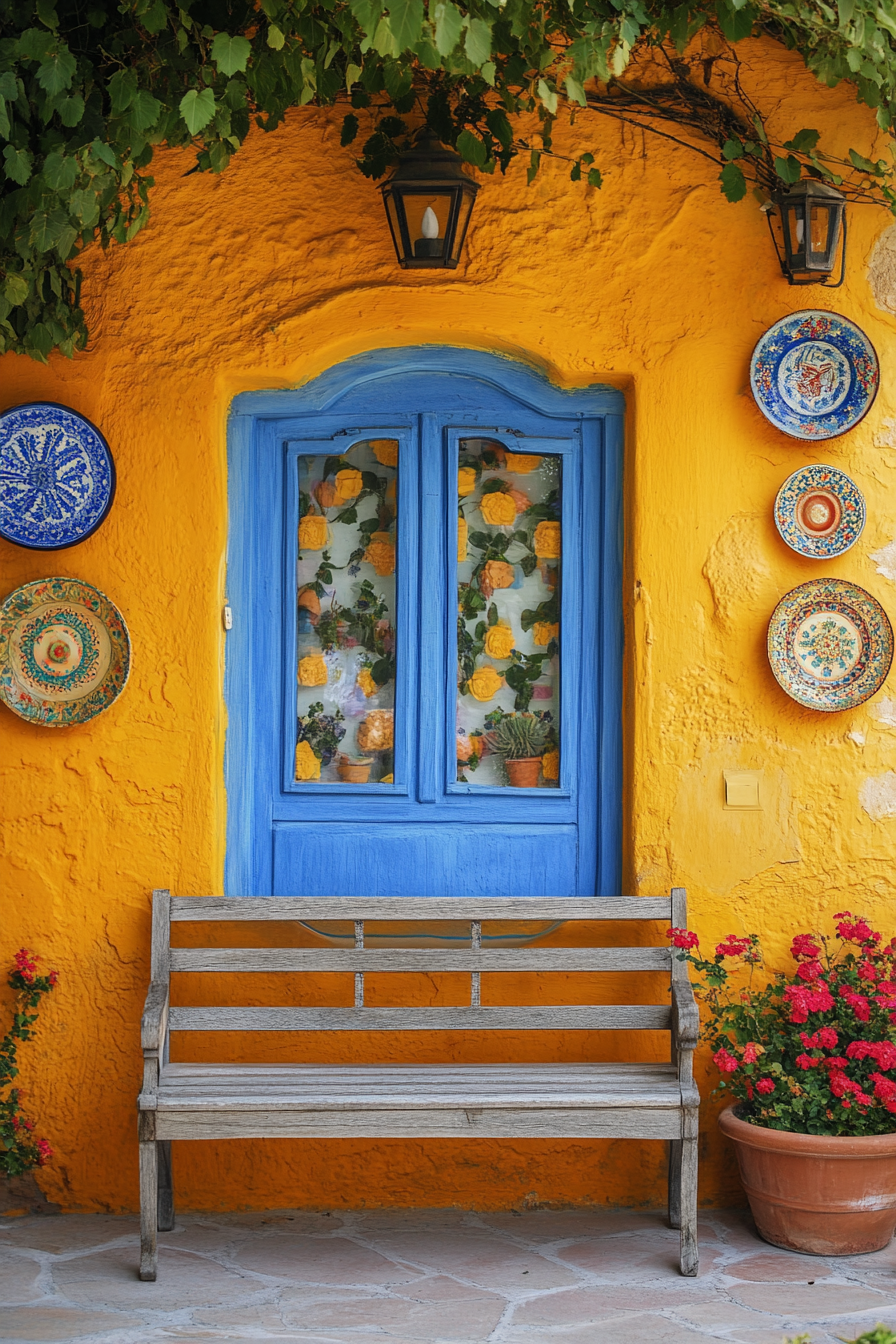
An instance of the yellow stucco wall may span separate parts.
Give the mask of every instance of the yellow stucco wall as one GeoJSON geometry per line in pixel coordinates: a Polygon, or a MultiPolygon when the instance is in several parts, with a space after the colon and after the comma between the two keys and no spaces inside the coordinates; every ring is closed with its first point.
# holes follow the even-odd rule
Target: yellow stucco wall
{"type": "MultiPolygon", "coordinates": [[[[335,115],[304,111],[271,136],[254,134],[223,177],[186,176],[190,154],[158,154],[152,223],[133,245],[83,259],[92,341],[73,362],[0,359],[0,406],[44,398],[74,406],[103,428],[117,458],[118,496],[105,526],[81,547],[49,557],[0,543],[0,593],[55,571],[85,579],[109,593],[127,618],[135,648],[131,684],[111,712],[84,727],[41,731],[1,710],[3,960],[25,943],[61,969],[61,983],[22,1061],[29,1106],[59,1155],[39,1183],[66,1208],[133,1208],[137,1197],[134,1100],[139,1077],[137,1024],[148,972],[148,889],[161,884],[181,894],[221,890],[225,819],[222,601],[226,520],[225,429],[230,400],[241,390],[295,385],[358,351],[435,341],[507,353],[535,364],[563,386],[611,381],[628,394],[627,499],[626,888],[651,895],[679,882],[689,888],[693,922],[705,939],[758,928],[779,958],[795,925],[849,904],[890,930],[896,834],[896,777],[886,779],[896,743],[894,689],[852,713],[817,716],[788,701],[772,681],[764,654],[765,623],[779,595],[820,570],[791,553],[776,536],[770,510],[778,486],[797,465],[821,459],[847,469],[867,495],[868,525],[858,546],[822,570],[860,582],[896,614],[896,559],[872,557],[896,537],[896,319],[876,306],[865,271],[887,216],[871,208],[852,209],[848,284],[834,294],[791,289],[781,280],[757,204],[726,205],[705,160],[608,123],[588,132],[607,179],[600,193],[569,184],[566,168],[548,165],[530,189],[523,168],[483,182],[463,264],[455,275],[397,270],[378,193],[353,170],[335,115]],[[865,328],[882,357],[883,387],[870,416],[847,437],[814,448],[777,434],[757,412],[748,389],[748,358],[758,336],[781,315],[812,303],[837,308],[865,328]],[[764,810],[739,814],[722,810],[722,770],[739,767],[763,771],[764,810]]],[[[511,1204],[535,1192],[539,1199],[661,1203],[660,1154],[634,1145],[376,1143],[199,1145],[175,1160],[181,1206],[389,1203],[511,1204]]],[[[823,91],[793,57],[767,47],[762,73],[749,76],[785,134],[808,124],[870,153],[875,124],[846,91],[823,91]]],[[[702,1198],[724,1203],[737,1189],[707,1109],[702,1198]]]]}

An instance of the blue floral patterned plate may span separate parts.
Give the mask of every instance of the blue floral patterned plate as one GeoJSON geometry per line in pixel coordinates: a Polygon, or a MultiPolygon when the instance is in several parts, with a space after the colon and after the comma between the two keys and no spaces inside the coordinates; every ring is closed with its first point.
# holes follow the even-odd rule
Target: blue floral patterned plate
{"type": "Polygon", "coordinates": [[[862,420],[875,399],[879,383],[879,366],[876,352],[865,334],[851,321],[834,313],[818,310],[803,310],[780,320],[761,337],[751,359],[751,385],[756,404],[773,425],[794,438],[817,440],[829,439],[847,432],[862,420]]]}
{"type": "Polygon", "coordinates": [[[54,403],[43,402],[21,405],[0,414],[0,537],[29,549],[54,550],[76,545],[92,535],[103,522],[113,502],[116,480],[113,458],[103,436],[87,419],[66,407],[54,403]]]}
{"type": "Polygon", "coordinates": [[[893,658],[893,632],[888,617],[878,601],[859,586],[841,579],[824,578],[802,584],[780,599],[768,627],[768,655],[773,674],[786,693],[804,707],[827,712],[852,709],[869,699],[884,684],[893,658]]]}
{"type": "Polygon", "coordinates": [[[88,721],[109,707],[123,691],[130,669],[130,644],[127,628],[118,610],[104,594],[89,584],[71,578],[53,577],[29,583],[13,591],[0,606],[0,700],[19,716],[42,726],[63,727],[88,721]]]}
{"type": "Polygon", "coordinates": [[[841,555],[853,545],[862,532],[865,521],[865,503],[861,491],[845,473],[824,464],[813,464],[795,471],[783,484],[776,498],[774,513],[776,525],[783,540],[795,551],[809,558],[824,559],[841,555]]]}

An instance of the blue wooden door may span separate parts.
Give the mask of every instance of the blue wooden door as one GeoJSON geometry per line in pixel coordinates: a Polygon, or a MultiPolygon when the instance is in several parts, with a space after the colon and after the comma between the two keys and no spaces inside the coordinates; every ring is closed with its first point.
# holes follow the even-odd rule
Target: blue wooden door
{"type": "Polygon", "coordinates": [[[584,407],[503,361],[500,386],[484,356],[458,369],[446,352],[437,366],[417,370],[406,352],[401,367],[311,392],[240,399],[231,432],[231,530],[228,581],[234,626],[228,638],[228,890],[235,894],[552,896],[613,893],[618,888],[620,662],[618,529],[622,424],[615,393],[584,407]]]}

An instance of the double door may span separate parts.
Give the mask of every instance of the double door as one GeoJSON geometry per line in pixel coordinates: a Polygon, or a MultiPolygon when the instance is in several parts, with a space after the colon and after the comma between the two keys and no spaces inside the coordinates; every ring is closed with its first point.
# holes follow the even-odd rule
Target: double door
{"type": "Polygon", "coordinates": [[[243,476],[252,498],[240,500],[241,543],[231,561],[236,644],[229,645],[229,717],[240,716],[237,761],[229,751],[229,848],[239,844],[236,891],[278,895],[549,896],[598,893],[616,859],[607,852],[601,809],[618,810],[618,779],[606,780],[606,713],[618,714],[605,649],[606,424],[599,418],[544,416],[502,394],[407,377],[338,411],[258,420],[245,437],[243,476]]]}

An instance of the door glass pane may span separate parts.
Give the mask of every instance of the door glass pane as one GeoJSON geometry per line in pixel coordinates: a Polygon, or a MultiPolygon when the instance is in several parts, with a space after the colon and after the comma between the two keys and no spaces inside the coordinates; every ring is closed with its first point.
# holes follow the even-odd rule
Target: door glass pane
{"type": "Polygon", "coordinates": [[[456,723],[458,780],[489,787],[557,787],[559,778],[559,704],[562,457],[548,454],[532,455],[515,451],[513,445],[485,439],[466,439],[460,442],[458,481],[458,689],[456,723]]]}
{"type": "Polygon", "coordinates": [[[299,522],[297,582],[297,695],[296,780],[309,782],[372,784],[393,782],[398,441],[390,439],[357,441],[342,454],[298,456],[299,522]]]}

